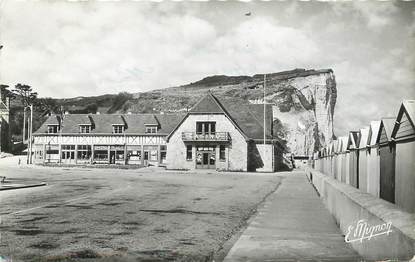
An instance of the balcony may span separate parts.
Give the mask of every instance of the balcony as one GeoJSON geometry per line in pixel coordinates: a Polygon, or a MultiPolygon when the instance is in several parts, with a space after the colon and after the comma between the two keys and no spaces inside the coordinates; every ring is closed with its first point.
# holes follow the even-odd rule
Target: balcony
{"type": "Polygon", "coordinates": [[[187,132],[183,132],[182,135],[182,140],[185,142],[205,141],[218,142],[226,142],[230,141],[230,136],[228,132],[205,133],[187,132]]]}

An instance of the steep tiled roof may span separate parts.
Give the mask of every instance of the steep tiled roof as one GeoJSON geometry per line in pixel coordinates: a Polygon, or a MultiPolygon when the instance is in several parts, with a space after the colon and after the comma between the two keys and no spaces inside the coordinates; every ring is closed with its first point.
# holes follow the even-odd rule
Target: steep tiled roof
{"type": "MultiPolygon", "coordinates": [[[[199,114],[203,113],[214,114],[225,114],[242,133],[246,139],[262,140],[264,136],[264,129],[263,124],[264,118],[263,105],[258,105],[250,104],[244,100],[232,98],[220,97],[215,96],[209,92],[206,96],[201,99],[187,114],[199,114]]],[[[272,106],[267,104],[266,109],[266,139],[279,139],[272,137],[272,125],[273,119],[272,106]]]]}
{"type": "Polygon", "coordinates": [[[52,115],[50,116],[49,116],[43,124],[42,126],[44,126],[47,130],[47,126],[50,125],[59,125],[60,123],[60,119],[61,117],[57,115],[52,115]]]}
{"type": "Polygon", "coordinates": [[[126,129],[126,133],[145,133],[145,126],[148,125],[158,124],[158,133],[166,135],[169,134],[182,119],[185,116],[181,114],[159,114],[155,115],[151,114],[146,114],[136,115],[133,114],[129,115],[124,115],[125,120],[128,125],[128,129],[126,129]]]}
{"type": "MultiPolygon", "coordinates": [[[[92,128],[90,133],[100,134],[98,133],[108,134],[112,133],[112,125],[125,125],[125,134],[145,134],[145,125],[158,125],[158,134],[168,135],[179,125],[185,116],[181,114],[125,114],[121,115],[111,114],[69,114],[64,116],[61,129],[63,134],[67,133],[74,134],[79,133],[79,125],[91,124],[92,128]]],[[[259,104],[250,104],[243,100],[238,99],[218,98],[209,93],[196,104],[189,112],[189,114],[212,113],[219,113],[227,115],[248,139],[262,140],[264,133],[264,106],[259,104]]],[[[266,139],[272,139],[272,130],[273,114],[271,105],[266,105],[266,139]]],[[[40,128],[34,134],[47,133],[47,124],[59,124],[57,116],[50,116],[40,128]]]]}
{"type": "Polygon", "coordinates": [[[211,93],[207,93],[209,94],[207,95],[200,100],[190,111],[192,113],[224,113],[223,107],[222,109],[220,104],[219,106],[217,99],[216,101],[215,98],[211,93]]]}
{"type": "MultiPolygon", "coordinates": [[[[253,139],[263,139],[264,133],[264,105],[256,104],[250,104],[244,101],[238,99],[234,99],[218,98],[218,100],[232,119],[237,123],[247,137],[253,139]]],[[[266,139],[272,139],[272,123],[273,119],[272,106],[270,105],[266,105],[266,139]]]]}
{"type": "MultiPolygon", "coordinates": [[[[63,134],[74,134],[79,133],[79,125],[92,125],[91,133],[96,134],[109,134],[113,132],[112,125],[125,125],[125,134],[145,134],[145,124],[157,124],[159,128],[157,133],[166,135],[170,133],[183,117],[183,115],[177,114],[172,115],[168,114],[160,114],[156,115],[152,114],[128,114],[124,115],[106,114],[69,114],[64,116],[61,129],[63,134]]],[[[47,125],[54,124],[58,124],[57,116],[50,116],[34,134],[41,134],[47,132],[47,125]]]]}

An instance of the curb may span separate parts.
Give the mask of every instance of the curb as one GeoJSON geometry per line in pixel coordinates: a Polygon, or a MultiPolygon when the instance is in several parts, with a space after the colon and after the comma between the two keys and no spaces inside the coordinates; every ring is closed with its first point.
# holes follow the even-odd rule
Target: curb
{"type": "Polygon", "coordinates": [[[26,188],[37,187],[41,186],[45,186],[48,184],[44,182],[43,183],[27,185],[19,186],[4,187],[0,187],[0,191],[5,190],[21,189],[26,188]]]}

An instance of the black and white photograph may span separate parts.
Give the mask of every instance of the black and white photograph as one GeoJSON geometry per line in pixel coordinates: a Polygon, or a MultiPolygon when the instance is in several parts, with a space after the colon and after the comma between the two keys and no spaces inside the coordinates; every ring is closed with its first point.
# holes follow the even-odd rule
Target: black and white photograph
{"type": "Polygon", "coordinates": [[[251,262],[312,262],[415,261],[415,1],[359,0],[340,1],[180,0],[0,0],[0,262],[148,262],[152,261],[251,262]]]}

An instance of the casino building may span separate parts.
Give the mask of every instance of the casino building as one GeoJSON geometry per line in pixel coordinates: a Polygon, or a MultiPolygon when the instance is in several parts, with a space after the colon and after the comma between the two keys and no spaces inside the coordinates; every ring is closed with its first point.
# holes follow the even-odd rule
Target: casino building
{"type": "Polygon", "coordinates": [[[264,122],[264,105],[248,104],[239,100],[225,99],[220,99],[209,92],[186,114],[66,114],[62,116],[50,116],[34,134],[34,163],[84,164],[135,165],[146,166],[150,165],[165,166],[169,169],[187,170],[198,169],[210,169],[234,171],[261,171],[270,172],[278,170],[282,162],[283,147],[277,138],[273,136],[273,118],[271,105],[267,105],[264,122]]]}

